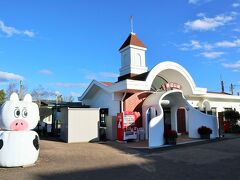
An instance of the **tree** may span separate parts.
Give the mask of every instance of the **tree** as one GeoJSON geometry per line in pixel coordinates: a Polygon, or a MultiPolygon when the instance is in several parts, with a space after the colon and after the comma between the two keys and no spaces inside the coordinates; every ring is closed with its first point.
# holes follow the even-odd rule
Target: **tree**
{"type": "Polygon", "coordinates": [[[7,88],[6,91],[6,99],[9,99],[12,93],[14,92],[18,93],[18,91],[16,83],[9,83],[7,88]]]}
{"type": "MultiPolygon", "coordinates": [[[[19,94],[19,92],[18,87],[16,83],[9,83],[9,84],[6,90],[6,99],[9,99],[12,93],[15,92],[18,94],[19,94]]],[[[24,85],[22,85],[22,97],[23,97],[27,94],[28,90],[26,86],[24,85]]]]}
{"type": "Polygon", "coordinates": [[[73,102],[74,101],[74,97],[71,95],[67,96],[66,95],[63,99],[64,102],[73,102]]]}
{"type": "Polygon", "coordinates": [[[230,127],[230,131],[232,132],[238,129],[239,129],[239,125],[238,127],[237,122],[240,118],[240,115],[238,111],[232,110],[228,110],[224,112],[224,115],[227,122],[229,123],[230,127]]]}
{"type": "Polygon", "coordinates": [[[32,90],[31,94],[33,98],[33,100],[37,101],[37,102],[40,108],[41,102],[43,100],[45,100],[49,98],[49,97],[56,96],[56,93],[50,92],[52,91],[47,91],[43,86],[39,85],[38,87],[32,90]]]}
{"type": "Polygon", "coordinates": [[[0,104],[3,104],[5,102],[5,98],[6,94],[4,90],[2,90],[4,89],[0,90],[0,104]]]}

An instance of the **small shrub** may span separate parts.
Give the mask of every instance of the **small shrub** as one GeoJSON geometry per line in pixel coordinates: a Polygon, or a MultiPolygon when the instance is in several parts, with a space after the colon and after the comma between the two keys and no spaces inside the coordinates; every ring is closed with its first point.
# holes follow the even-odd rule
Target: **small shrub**
{"type": "Polygon", "coordinates": [[[177,138],[178,136],[176,131],[175,130],[167,129],[164,131],[164,138],[177,138]]]}
{"type": "Polygon", "coordinates": [[[202,126],[198,128],[198,133],[201,134],[212,134],[212,129],[205,126],[202,126]]]}

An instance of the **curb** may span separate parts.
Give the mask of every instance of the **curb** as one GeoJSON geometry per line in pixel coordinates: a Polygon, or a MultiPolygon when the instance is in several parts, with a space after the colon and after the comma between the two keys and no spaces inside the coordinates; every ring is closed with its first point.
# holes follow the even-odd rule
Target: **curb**
{"type": "Polygon", "coordinates": [[[204,144],[213,143],[227,140],[236,139],[240,138],[240,137],[232,137],[230,138],[224,137],[220,138],[212,139],[208,140],[204,140],[192,142],[185,143],[181,144],[165,146],[154,148],[137,147],[133,147],[127,146],[128,148],[136,150],[143,153],[152,153],[165,151],[170,150],[186,147],[190,147],[204,144]]]}

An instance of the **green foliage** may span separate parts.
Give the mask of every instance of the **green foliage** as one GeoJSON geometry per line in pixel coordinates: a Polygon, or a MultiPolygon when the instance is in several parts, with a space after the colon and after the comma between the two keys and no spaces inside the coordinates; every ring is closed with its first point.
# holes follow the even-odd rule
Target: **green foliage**
{"type": "Polygon", "coordinates": [[[4,90],[0,90],[0,104],[3,104],[5,101],[6,94],[4,90]]]}
{"type": "Polygon", "coordinates": [[[234,125],[231,130],[232,133],[239,133],[240,131],[240,126],[238,125],[234,125]]]}
{"type": "Polygon", "coordinates": [[[239,125],[236,125],[238,120],[240,119],[240,115],[238,111],[232,110],[228,110],[224,112],[224,114],[226,121],[228,121],[230,125],[230,131],[236,131],[237,128],[235,128],[239,125]]]}

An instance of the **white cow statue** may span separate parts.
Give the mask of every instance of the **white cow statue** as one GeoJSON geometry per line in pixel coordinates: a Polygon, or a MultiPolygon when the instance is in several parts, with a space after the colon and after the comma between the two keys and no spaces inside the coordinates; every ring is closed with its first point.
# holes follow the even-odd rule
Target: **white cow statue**
{"type": "Polygon", "coordinates": [[[30,94],[25,95],[23,101],[19,101],[18,94],[14,93],[10,95],[10,100],[5,102],[1,107],[0,112],[0,163],[0,167],[9,167],[26,166],[34,164],[37,161],[39,153],[39,137],[36,132],[31,130],[35,128],[38,122],[39,118],[39,109],[36,103],[32,103],[32,98],[30,94]]]}

